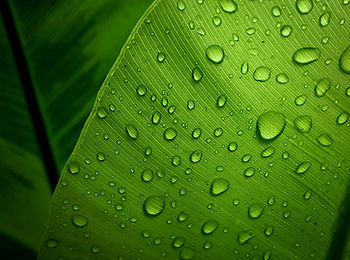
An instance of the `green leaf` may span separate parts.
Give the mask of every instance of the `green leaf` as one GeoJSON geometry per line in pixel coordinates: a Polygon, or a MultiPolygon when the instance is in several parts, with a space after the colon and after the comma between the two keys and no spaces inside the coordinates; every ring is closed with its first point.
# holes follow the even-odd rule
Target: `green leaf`
{"type": "Polygon", "coordinates": [[[157,0],[148,10],[135,28],[102,86],[73,153],[64,169],[54,196],[50,220],[39,255],[41,259],[71,258],[126,259],[132,258],[157,259],[164,257],[171,259],[229,259],[234,258],[293,259],[321,259],[342,248],[331,247],[334,231],[341,217],[338,210],[345,196],[349,180],[349,82],[347,49],[350,43],[345,40],[350,31],[348,1],[318,2],[304,1],[287,1],[278,7],[276,1],[245,1],[157,0]],[[326,12],[330,13],[330,20],[322,16],[326,12]]]}
{"type": "Polygon", "coordinates": [[[51,193],[44,166],[41,156],[33,127],[28,110],[27,105],[18,76],[16,67],[4,26],[2,15],[0,18],[0,49],[2,53],[0,67],[0,94],[1,98],[0,107],[0,199],[1,206],[0,223],[0,250],[2,257],[10,259],[35,259],[36,252],[46,225],[48,216],[49,204],[51,193]]]}

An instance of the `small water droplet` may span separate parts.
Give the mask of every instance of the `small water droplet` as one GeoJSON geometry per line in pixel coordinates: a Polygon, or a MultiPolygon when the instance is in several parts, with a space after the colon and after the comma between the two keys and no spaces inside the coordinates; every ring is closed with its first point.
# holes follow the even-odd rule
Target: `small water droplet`
{"type": "Polygon", "coordinates": [[[265,158],[269,157],[273,155],[275,151],[275,148],[271,146],[268,147],[261,152],[261,157],[265,158]]]}
{"type": "Polygon", "coordinates": [[[195,150],[195,151],[191,153],[190,157],[190,161],[193,163],[197,163],[201,161],[202,157],[202,151],[198,150],[195,150]]]}
{"type": "Polygon", "coordinates": [[[325,27],[329,25],[330,19],[330,13],[328,12],[324,12],[319,18],[319,23],[321,27],[325,27]]]}
{"type": "Polygon", "coordinates": [[[281,84],[285,84],[289,82],[289,78],[285,73],[281,73],[276,76],[276,81],[281,84]]]}
{"type": "Polygon", "coordinates": [[[281,35],[282,36],[287,38],[288,37],[291,35],[293,30],[291,26],[287,25],[284,25],[281,29],[280,31],[281,35]]]}
{"type": "Polygon", "coordinates": [[[338,125],[342,125],[346,123],[349,119],[349,114],[345,112],[341,112],[338,116],[337,119],[337,123],[338,125]]]}
{"type": "Polygon", "coordinates": [[[201,128],[195,128],[192,133],[192,136],[194,139],[198,139],[201,135],[202,131],[201,132],[201,128]]]}
{"type": "Polygon", "coordinates": [[[141,177],[141,179],[145,182],[147,183],[152,181],[154,176],[154,173],[152,169],[146,169],[142,172],[141,177]]]}
{"type": "Polygon", "coordinates": [[[252,177],[255,173],[255,168],[253,167],[247,167],[249,168],[245,169],[244,173],[245,177],[252,177]]]}
{"type": "Polygon", "coordinates": [[[340,57],[339,62],[339,66],[340,70],[344,72],[345,73],[349,74],[350,72],[350,44],[343,52],[340,57]]]}
{"type": "Polygon", "coordinates": [[[271,10],[272,15],[275,17],[279,17],[281,15],[282,11],[280,7],[278,6],[274,6],[271,10]]]}
{"type": "Polygon", "coordinates": [[[230,142],[228,145],[228,150],[231,152],[236,151],[238,147],[238,144],[235,142],[230,142]]]}
{"type": "Polygon", "coordinates": [[[178,10],[183,11],[186,9],[186,6],[184,1],[182,0],[178,0],[177,5],[178,10]]]}
{"type": "Polygon", "coordinates": [[[157,61],[161,63],[164,62],[165,58],[166,60],[166,56],[163,52],[159,52],[157,55],[157,61]]]}
{"type": "Polygon", "coordinates": [[[139,135],[138,136],[138,131],[136,127],[135,126],[131,124],[127,124],[125,128],[126,130],[127,135],[134,140],[136,140],[137,139],[139,135]]]}
{"type": "Polygon", "coordinates": [[[147,92],[147,88],[143,85],[139,85],[137,88],[137,94],[140,96],[145,96],[147,92]]]}
{"type": "Polygon", "coordinates": [[[301,96],[297,96],[295,99],[295,103],[297,106],[301,106],[305,104],[307,100],[308,99],[306,95],[299,95],[301,96]]]}
{"type": "Polygon", "coordinates": [[[157,111],[153,113],[152,116],[152,123],[154,124],[158,124],[160,122],[161,116],[160,112],[157,111]]]}

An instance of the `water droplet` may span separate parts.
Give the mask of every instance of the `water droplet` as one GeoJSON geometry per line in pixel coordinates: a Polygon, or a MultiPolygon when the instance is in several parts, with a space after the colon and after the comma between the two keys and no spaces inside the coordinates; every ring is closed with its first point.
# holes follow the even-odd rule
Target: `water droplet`
{"type": "Polygon", "coordinates": [[[276,76],[276,81],[281,84],[285,84],[289,82],[289,78],[285,73],[281,73],[276,76]]]}
{"type": "Polygon", "coordinates": [[[155,195],[149,197],[144,201],[143,206],[143,208],[145,213],[150,216],[156,216],[162,213],[165,207],[165,202],[163,198],[159,196],[155,195]]]}
{"type": "Polygon", "coordinates": [[[107,117],[107,110],[106,110],[102,107],[98,107],[97,110],[97,114],[100,119],[103,119],[107,117]]]}
{"type": "Polygon", "coordinates": [[[212,242],[208,241],[205,241],[203,245],[203,247],[206,251],[207,250],[212,248],[212,242]]]}
{"type": "Polygon", "coordinates": [[[193,110],[195,107],[195,102],[192,100],[188,100],[187,104],[187,108],[190,110],[193,110]]]}
{"type": "Polygon", "coordinates": [[[280,31],[281,35],[281,36],[285,37],[289,37],[292,33],[292,27],[288,25],[284,25],[281,29],[280,31]]]}
{"type": "Polygon", "coordinates": [[[184,212],[180,212],[180,214],[178,216],[178,221],[183,222],[185,222],[188,218],[189,217],[188,214],[187,214],[184,212]]]}
{"type": "Polygon", "coordinates": [[[305,115],[297,117],[294,121],[294,125],[298,131],[305,133],[309,132],[311,130],[312,126],[312,118],[309,116],[305,115]]]}
{"type": "Polygon", "coordinates": [[[181,260],[189,260],[191,259],[195,256],[195,252],[193,250],[186,248],[182,248],[184,249],[180,252],[180,256],[179,254],[181,260]]]}
{"type": "Polygon", "coordinates": [[[219,108],[223,108],[225,105],[227,101],[227,98],[225,94],[220,95],[217,99],[217,105],[219,108]]]}
{"type": "Polygon", "coordinates": [[[278,6],[274,6],[271,10],[272,15],[275,17],[279,17],[281,15],[282,11],[280,7],[278,6]]]}
{"type": "Polygon", "coordinates": [[[301,106],[305,104],[307,100],[308,99],[306,95],[299,95],[301,96],[297,96],[295,99],[295,103],[297,106],[301,106]]]}
{"type": "Polygon", "coordinates": [[[264,233],[266,236],[271,236],[272,235],[274,231],[274,227],[272,226],[267,226],[266,228],[265,226],[264,233]]]}
{"type": "Polygon", "coordinates": [[[154,173],[152,169],[146,169],[142,172],[141,177],[141,179],[145,182],[147,183],[152,181],[154,176],[154,173]]]}
{"type": "Polygon", "coordinates": [[[216,178],[218,179],[213,180],[211,184],[211,189],[210,191],[213,196],[217,196],[225,192],[229,189],[229,183],[226,179],[220,178],[216,178]]]}
{"type": "Polygon", "coordinates": [[[88,219],[85,217],[79,214],[75,214],[74,216],[73,214],[71,221],[72,219],[72,224],[77,227],[81,228],[86,226],[88,223],[88,219]]]}
{"type": "Polygon", "coordinates": [[[125,128],[126,130],[127,135],[134,140],[135,140],[139,137],[137,128],[133,125],[131,124],[127,124],[125,128]]]}
{"type": "Polygon", "coordinates": [[[147,92],[147,88],[143,85],[139,85],[137,88],[137,94],[140,96],[145,96],[145,95],[147,92]]]}
{"type": "Polygon", "coordinates": [[[217,221],[213,220],[210,220],[206,222],[202,225],[202,233],[206,235],[212,234],[218,227],[218,225],[217,221]]]}
{"type": "Polygon", "coordinates": [[[264,210],[264,209],[263,205],[259,204],[260,203],[256,203],[251,205],[250,205],[248,209],[248,215],[251,219],[255,219],[259,218],[262,214],[264,210]]]}
{"type": "Polygon", "coordinates": [[[165,58],[166,60],[166,56],[163,52],[159,52],[157,55],[157,61],[161,63],[164,62],[165,58]]]}
{"type": "Polygon", "coordinates": [[[58,242],[56,240],[52,239],[50,239],[46,240],[46,243],[45,243],[48,248],[56,248],[58,246],[58,242]]]}
{"type": "Polygon", "coordinates": [[[264,113],[260,115],[257,121],[257,130],[261,138],[265,140],[272,140],[276,138],[284,131],[286,123],[285,118],[279,113],[274,111],[270,111],[264,113]]]}
{"type": "Polygon", "coordinates": [[[253,167],[247,167],[249,168],[245,169],[244,174],[246,177],[252,177],[255,173],[255,168],[253,167]]]}
{"type": "Polygon", "coordinates": [[[172,245],[174,248],[181,248],[185,243],[185,238],[181,237],[176,237],[173,242],[172,245]]]}
{"type": "Polygon", "coordinates": [[[78,163],[74,161],[71,161],[68,166],[68,169],[69,173],[74,174],[75,174],[79,173],[80,169],[80,167],[78,163]]]}
{"type": "Polygon", "coordinates": [[[241,73],[244,75],[248,73],[249,69],[249,64],[247,62],[243,62],[245,63],[242,63],[241,68],[241,73]]]}
{"type": "Polygon", "coordinates": [[[340,57],[339,62],[339,66],[340,70],[348,74],[350,73],[350,44],[343,52],[340,57]]]}
{"type": "Polygon", "coordinates": [[[255,236],[254,232],[253,232],[249,230],[245,230],[247,231],[242,231],[238,232],[237,237],[238,243],[241,245],[248,243],[248,241],[254,237],[255,236]]]}
{"type": "Polygon", "coordinates": [[[172,162],[173,166],[175,166],[176,167],[181,165],[181,157],[179,156],[175,156],[172,158],[172,162]]]}
{"type": "Polygon", "coordinates": [[[312,194],[312,190],[308,190],[304,193],[303,197],[305,200],[309,200],[311,198],[312,194]]]}
{"type": "Polygon", "coordinates": [[[301,14],[307,14],[311,12],[313,8],[313,4],[312,0],[298,0],[296,1],[296,5],[297,11],[301,14]]]}
{"type": "Polygon", "coordinates": [[[201,161],[202,157],[202,151],[198,150],[195,150],[190,156],[190,161],[193,163],[197,163],[201,161]]]}
{"type": "Polygon", "coordinates": [[[168,128],[164,131],[163,135],[165,139],[170,141],[174,140],[177,136],[177,132],[176,129],[172,128],[168,128]]]}
{"type": "Polygon", "coordinates": [[[96,254],[100,253],[101,249],[100,247],[95,245],[96,246],[92,246],[90,250],[91,250],[92,253],[96,254]]]}
{"type": "Polygon", "coordinates": [[[307,47],[299,49],[293,54],[293,61],[298,64],[301,65],[309,64],[318,60],[320,59],[321,53],[319,49],[311,47],[307,47]]]}
{"type": "Polygon", "coordinates": [[[203,73],[201,69],[199,67],[195,67],[192,71],[192,77],[195,82],[200,82],[203,77],[203,73]]]}
{"type": "Polygon", "coordinates": [[[328,12],[326,12],[322,14],[319,18],[319,23],[321,27],[325,27],[329,25],[330,19],[330,13],[328,12]]]}
{"type": "Polygon", "coordinates": [[[237,11],[238,9],[238,7],[235,1],[231,0],[219,0],[219,3],[223,11],[229,13],[233,13],[237,11]]]}
{"type": "Polygon", "coordinates": [[[220,17],[218,16],[214,16],[212,20],[214,25],[216,26],[220,26],[220,25],[222,21],[220,17]]]}
{"type": "Polygon", "coordinates": [[[271,70],[269,68],[262,66],[260,66],[255,70],[253,74],[253,78],[257,81],[262,82],[268,81],[270,78],[271,74],[271,70]]]}
{"type": "Polygon", "coordinates": [[[317,97],[323,97],[328,91],[330,89],[331,83],[330,79],[326,78],[324,78],[317,82],[317,83],[315,87],[315,93],[317,97]]]}
{"type": "Polygon", "coordinates": [[[265,158],[269,157],[273,155],[275,151],[275,148],[271,146],[268,147],[261,152],[261,157],[265,158]]]}
{"type": "Polygon", "coordinates": [[[232,142],[228,144],[228,150],[231,152],[236,151],[238,147],[238,144],[236,142],[232,142]]]}
{"type": "Polygon", "coordinates": [[[152,118],[152,123],[154,124],[158,124],[160,122],[161,116],[160,112],[157,111],[153,113],[152,118]]]}
{"type": "Polygon", "coordinates": [[[348,120],[349,118],[349,114],[345,112],[342,112],[338,115],[337,120],[337,124],[341,125],[345,124],[348,120]]]}
{"type": "Polygon", "coordinates": [[[221,128],[216,128],[214,131],[214,136],[216,137],[220,137],[223,133],[223,129],[221,128]]]}
{"type": "Polygon", "coordinates": [[[222,48],[218,45],[210,45],[206,50],[206,57],[212,62],[216,64],[218,64],[222,62],[224,58],[225,54],[222,48]]]}
{"type": "Polygon", "coordinates": [[[201,132],[201,128],[195,128],[192,133],[192,136],[194,139],[198,139],[201,135],[202,131],[201,132]]]}
{"type": "Polygon", "coordinates": [[[186,9],[186,6],[184,1],[182,0],[178,0],[177,5],[178,10],[183,11],[186,9]]]}
{"type": "Polygon", "coordinates": [[[317,142],[321,145],[325,147],[327,147],[331,146],[334,142],[334,141],[330,135],[324,133],[317,137],[317,142]]]}
{"type": "Polygon", "coordinates": [[[307,161],[300,163],[296,169],[296,171],[295,169],[296,174],[303,174],[309,170],[311,166],[311,163],[307,161]]]}

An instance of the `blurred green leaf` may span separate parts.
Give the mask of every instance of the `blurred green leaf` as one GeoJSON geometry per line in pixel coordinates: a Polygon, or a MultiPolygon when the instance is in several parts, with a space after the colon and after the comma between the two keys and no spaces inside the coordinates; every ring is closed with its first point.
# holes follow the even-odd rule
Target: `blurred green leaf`
{"type": "Polygon", "coordinates": [[[55,192],[49,225],[39,255],[41,259],[74,258],[103,259],[158,259],[165,257],[172,259],[229,259],[233,258],[270,259],[322,259],[326,257],[337,225],[338,211],[349,183],[349,82],[347,49],[350,43],[346,40],[350,31],[348,1],[287,1],[277,6],[277,1],[238,1],[158,0],[148,10],[138,23],[102,86],[76,146],[61,176],[59,185],[55,192]],[[343,52],[342,65],[338,63],[343,52]]]}
{"type": "Polygon", "coordinates": [[[0,61],[0,94],[1,98],[0,107],[0,200],[1,207],[0,222],[0,254],[6,259],[10,259],[6,257],[12,252],[11,259],[20,259],[26,256],[26,259],[34,258],[47,222],[49,208],[50,190],[41,156],[23,92],[7,36],[5,30],[2,17],[0,17],[0,50],[2,54],[0,61]],[[23,252],[16,254],[13,249],[23,252]]]}

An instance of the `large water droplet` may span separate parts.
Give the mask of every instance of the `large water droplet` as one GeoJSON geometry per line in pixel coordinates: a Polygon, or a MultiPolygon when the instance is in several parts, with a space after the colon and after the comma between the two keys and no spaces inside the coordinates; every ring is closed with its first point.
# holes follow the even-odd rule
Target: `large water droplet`
{"type": "Polygon", "coordinates": [[[261,156],[264,158],[265,158],[269,157],[273,155],[275,151],[275,148],[271,146],[268,147],[261,152],[261,156]]]}
{"type": "Polygon", "coordinates": [[[74,174],[75,174],[79,173],[80,169],[80,167],[78,163],[74,161],[71,161],[68,165],[68,169],[69,173],[74,174]]]}
{"type": "Polygon", "coordinates": [[[135,140],[137,139],[139,135],[138,136],[138,131],[136,127],[135,126],[131,124],[127,124],[125,128],[126,130],[127,135],[131,138],[135,140]]]}
{"type": "Polygon", "coordinates": [[[147,88],[143,85],[139,85],[137,88],[137,94],[140,96],[144,96],[147,92],[147,88]]]}
{"type": "Polygon", "coordinates": [[[260,66],[255,70],[253,74],[253,78],[257,81],[262,82],[264,82],[270,79],[271,71],[270,69],[264,66],[260,66]]]}
{"type": "Polygon", "coordinates": [[[307,14],[311,12],[313,8],[313,4],[312,0],[297,0],[296,3],[296,7],[299,13],[302,14],[307,14]]]}
{"type": "Polygon", "coordinates": [[[222,48],[218,45],[210,45],[206,50],[206,57],[211,61],[216,64],[218,64],[222,62],[224,58],[225,54],[222,48]]]}
{"type": "Polygon", "coordinates": [[[154,124],[158,124],[160,122],[161,116],[160,112],[157,111],[153,113],[152,118],[152,123],[154,124]]]}
{"type": "Polygon", "coordinates": [[[317,97],[323,97],[328,91],[330,89],[331,83],[330,79],[326,78],[324,78],[317,82],[317,83],[315,87],[315,93],[317,97]]]}
{"type": "Polygon", "coordinates": [[[242,231],[238,232],[237,237],[238,243],[241,245],[248,243],[248,241],[254,237],[255,236],[254,232],[253,232],[249,230],[245,230],[247,231],[242,231]]]}
{"type": "Polygon", "coordinates": [[[217,196],[225,192],[229,189],[229,183],[226,179],[220,178],[216,178],[218,179],[213,180],[211,184],[211,189],[210,191],[213,196],[217,196]]]}
{"type": "Polygon", "coordinates": [[[312,127],[312,118],[309,116],[305,115],[297,117],[294,121],[294,125],[298,131],[302,132],[306,132],[305,133],[310,131],[312,127]]]}
{"type": "Polygon", "coordinates": [[[192,137],[195,139],[198,139],[201,135],[202,131],[201,128],[195,128],[192,133],[192,137]]]}
{"type": "Polygon", "coordinates": [[[223,108],[225,105],[227,101],[227,98],[225,94],[223,94],[219,96],[217,100],[217,105],[219,108],[223,108]]]}
{"type": "Polygon", "coordinates": [[[256,203],[251,205],[250,205],[248,209],[248,216],[253,219],[255,219],[259,218],[262,214],[264,210],[263,204],[262,206],[260,203],[256,203]]]}
{"type": "Polygon", "coordinates": [[[79,214],[76,214],[72,216],[72,224],[75,226],[80,228],[85,227],[88,223],[88,219],[85,217],[79,214]]]}
{"type": "Polygon", "coordinates": [[[337,123],[338,125],[342,125],[346,123],[349,119],[349,114],[345,112],[341,112],[338,116],[337,119],[337,123]]]}
{"type": "Polygon", "coordinates": [[[193,163],[197,163],[201,161],[202,157],[202,151],[198,150],[195,150],[190,156],[190,161],[193,163]]]}
{"type": "Polygon", "coordinates": [[[311,47],[307,47],[299,49],[293,54],[293,61],[298,64],[301,65],[309,64],[318,60],[320,59],[321,53],[319,49],[311,47]]]}
{"type": "Polygon", "coordinates": [[[192,71],[192,77],[195,82],[200,82],[203,77],[203,73],[201,69],[199,67],[195,67],[192,71]]]}
{"type": "Polygon", "coordinates": [[[257,121],[257,130],[262,139],[267,140],[272,140],[278,137],[283,131],[285,127],[286,123],[285,118],[279,113],[274,111],[270,111],[260,115],[257,121]]]}
{"type": "Polygon", "coordinates": [[[280,31],[281,35],[282,36],[287,38],[288,37],[292,34],[292,30],[293,30],[291,26],[287,25],[286,25],[282,27],[280,31]]]}
{"type": "Polygon", "coordinates": [[[325,27],[329,25],[330,19],[330,13],[328,12],[326,12],[322,14],[319,19],[319,24],[322,26],[320,27],[325,27]]]}
{"type": "Polygon", "coordinates": [[[172,245],[174,248],[181,248],[185,243],[185,238],[181,237],[176,237],[173,242],[172,245]]]}
{"type": "Polygon", "coordinates": [[[211,234],[218,228],[218,224],[217,221],[213,220],[210,220],[206,222],[202,225],[202,233],[206,235],[211,234]]]}
{"type": "Polygon", "coordinates": [[[141,179],[145,182],[147,183],[152,181],[154,176],[154,173],[152,169],[146,169],[142,172],[141,177],[141,179]]]}
{"type": "Polygon", "coordinates": [[[348,74],[350,73],[350,44],[343,52],[340,57],[339,62],[339,67],[341,70],[342,71],[348,74]]]}
{"type": "Polygon", "coordinates": [[[229,13],[233,13],[237,11],[238,9],[238,7],[235,1],[231,0],[219,0],[219,3],[223,11],[229,13]]]}
{"type": "Polygon", "coordinates": [[[301,106],[305,104],[307,100],[308,99],[306,95],[299,95],[301,96],[297,96],[295,99],[295,103],[297,106],[301,106]]]}
{"type": "Polygon", "coordinates": [[[168,128],[164,131],[163,135],[165,139],[170,141],[174,140],[177,136],[177,132],[176,129],[172,128],[168,128]]]}
{"type": "Polygon", "coordinates": [[[149,197],[144,201],[143,208],[145,213],[150,216],[156,216],[162,213],[165,207],[165,202],[163,198],[159,196],[155,195],[149,197]]]}
{"type": "Polygon", "coordinates": [[[285,73],[281,73],[276,76],[276,81],[281,84],[285,84],[289,82],[289,78],[285,73]]]}
{"type": "Polygon", "coordinates": [[[327,147],[331,146],[334,142],[333,138],[328,134],[326,134],[324,133],[317,137],[317,142],[321,145],[327,147]]]}
{"type": "Polygon", "coordinates": [[[296,169],[296,171],[295,169],[296,174],[303,174],[309,170],[311,166],[311,163],[307,161],[300,163],[296,169]]]}

